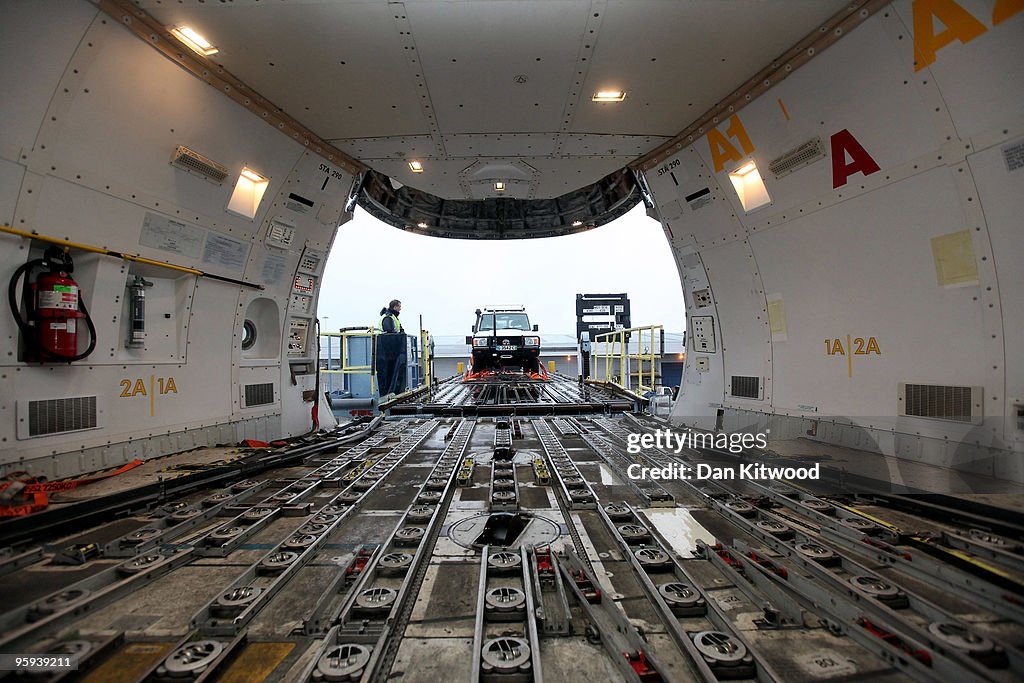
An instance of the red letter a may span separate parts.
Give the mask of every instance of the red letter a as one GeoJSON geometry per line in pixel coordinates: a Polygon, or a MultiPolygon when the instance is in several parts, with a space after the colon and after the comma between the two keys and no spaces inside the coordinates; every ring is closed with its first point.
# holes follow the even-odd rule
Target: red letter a
{"type": "Polygon", "coordinates": [[[846,184],[850,175],[859,172],[866,176],[881,169],[875,161],[847,129],[843,130],[831,135],[831,146],[833,177],[833,189],[838,188],[846,184]],[[851,160],[847,164],[847,153],[851,160]]]}

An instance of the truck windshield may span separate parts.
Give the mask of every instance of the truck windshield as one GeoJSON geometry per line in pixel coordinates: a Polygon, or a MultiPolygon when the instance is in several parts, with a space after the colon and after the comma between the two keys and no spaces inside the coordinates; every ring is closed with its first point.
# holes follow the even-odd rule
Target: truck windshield
{"type": "Polygon", "coordinates": [[[479,330],[495,330],[512,329],[526,331],[531,329],[527,315],[522,313],[485,313],[481,317],[479,330]]]}

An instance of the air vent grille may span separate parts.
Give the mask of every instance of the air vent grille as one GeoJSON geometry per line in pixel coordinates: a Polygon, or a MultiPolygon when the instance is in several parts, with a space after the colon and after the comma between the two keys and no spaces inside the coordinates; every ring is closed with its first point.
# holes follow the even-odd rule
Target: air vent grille
{"type": "Polygon", "coordinates": [[[825,154],[823,143],[819,137],[815,137],[769,163],[769,170],[778,178],[784,176],[801,167],[823,158],[825,154]]]}
{"type": "Polygon", "coordinates": [[[975,423],[980,421],[982,408],[982,387],[949,386],[916,384],[900,384],[901,415],[922,417],[967,423],[975,423]]]}
{"type": "Polygon", "coordinates": [[[174,166],[183,170],[196,173],[220,185],[228,175],[228,169],[224,166],[184,146],[179,145],[175,150],[171,162],[174,166]]]}
{"type": "Polygon", "coordinates": [[[28,437],[34,437],[97,428],[97,409],[96,396],[80,397],[39,400],[27,402],[28,437]]]}
{"type": "Polygon", "coordinates": [[[731,376],[731,394],[733,397],[757,399],[761,398],[760,391],[760,377],[752,376],[731,376]]]}
{"type": "Polygon", "coordinates": [[[254,384],[244,385],[243,402],[243,407],[252,407],[262,405],[266,405],[274,403],[274,387],[273,383],[254,384]]]}

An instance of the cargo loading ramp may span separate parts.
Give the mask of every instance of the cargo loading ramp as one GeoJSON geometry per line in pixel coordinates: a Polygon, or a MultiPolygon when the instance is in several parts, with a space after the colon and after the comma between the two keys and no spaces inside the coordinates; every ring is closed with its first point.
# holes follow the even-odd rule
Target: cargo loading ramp
{"type": "Polygon", "coordinates": [[[489,381],[463,382],[458,376],[444,381],[429,390],[380,406],[392,415],[476,416],[497,415],[562,415],[603,414],[631,411],[635,408],[633,398],[604,386],[582,385],[576,380],[563,375],[551,374],[548,381],[540,382],[528,379],[500,378],[489,381]]]}

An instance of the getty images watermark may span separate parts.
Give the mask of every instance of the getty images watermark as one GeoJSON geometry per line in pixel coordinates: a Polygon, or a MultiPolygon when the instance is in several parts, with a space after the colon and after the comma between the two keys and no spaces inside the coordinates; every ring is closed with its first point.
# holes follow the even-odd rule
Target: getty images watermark
{"type": "MultiPolygon", "coordinates": [[[[627,469],[627,476],[632,479],[683,480],[721,480],[740,479],[763,480],[818,480],[820,476],[820,464],[808,467],[775,467],[759,463],[747,463],[725,466],[716,466],[704,463],[689,464],[675,463],[654,467],[633,463],[627,469]]],[[[656,450],[678,454],[685,449],[712,449],[737,454],[752,448],[766,449],[767,445],[767,433],[713,433],[685,431],[676,433],[669,429],[659,429],[652,433],[630,434],[627,439],[627,453],[635,455],[645,450],[656,450]]]]}

